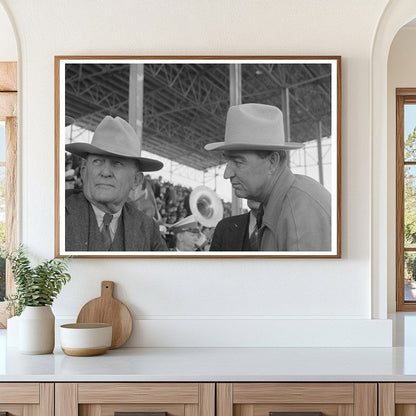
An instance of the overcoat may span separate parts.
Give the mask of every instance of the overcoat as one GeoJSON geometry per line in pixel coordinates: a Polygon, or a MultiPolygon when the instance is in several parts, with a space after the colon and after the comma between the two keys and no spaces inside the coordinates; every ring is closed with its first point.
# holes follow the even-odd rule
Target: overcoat
{"type": "MultiPolygon", "coordinates": [[[[161,236],[157,225],[154,220],[138,210],[133,203],[128,202],[123,206],[121,218],[124,228],[124,243],[125,251],[166,251],[167,247],[165,242],[161,236]]],[[[88,251],[89,242],[90,216],[90,211],[92,208],[82,192],[70,193],[66,198],[65,213],[65,243],[66,251],[88,251]]]]}
{"type": "Polygon", "coordinates": [[[264,214],[261,227],[259,231],[261,241],[260,246],[260,251],[331,251],[331,195],[323,186],[311,178],[303,175],[294,175],[289,168],[285,167],[274,186],[270,196],[264,204],[264,214]]]}

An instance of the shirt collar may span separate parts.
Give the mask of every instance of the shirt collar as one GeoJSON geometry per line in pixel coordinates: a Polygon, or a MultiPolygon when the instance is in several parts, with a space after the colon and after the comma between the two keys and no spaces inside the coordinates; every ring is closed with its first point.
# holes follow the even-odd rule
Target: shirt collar
{"type": "MultiPolygon", "coordinates": [[[[117,212],[113,214],[113,218],[109,226],[112,238],[114,238],[118,223],[118,220],[122,212],[122,209],[117,212]]],[[[100,230],[101,231],[103,223],[103,218],[106,213],[97,207],[93,204],[91,204],[92,207],[97,220],[97,223],[100,230]]]]}

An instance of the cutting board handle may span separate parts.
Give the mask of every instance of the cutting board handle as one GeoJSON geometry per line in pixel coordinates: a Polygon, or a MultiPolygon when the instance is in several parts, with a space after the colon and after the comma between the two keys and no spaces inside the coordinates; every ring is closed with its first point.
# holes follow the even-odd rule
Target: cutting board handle
{"type": "Polygon", "coordinates": [[[114,287],[115,285],[113,281],[102,281],[101,284],[101,297],[110,298],[114,297],[113,296],[114,287]]]}

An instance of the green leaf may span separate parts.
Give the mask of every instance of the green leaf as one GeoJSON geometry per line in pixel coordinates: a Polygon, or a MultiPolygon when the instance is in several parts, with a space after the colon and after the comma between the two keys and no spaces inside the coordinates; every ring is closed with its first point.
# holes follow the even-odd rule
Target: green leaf
{"type": "Polygon", "coordinates": [[[0,251],[0,256],[9,260],[14,280],[16,284],[16,293],[6,296],[5,298],[8,310],[14,309],[16,315],[20,315],[25,306],[38,306],[51,305],[65,284],[70,281],[71,277],[68,271],[68,262],[69,258],[46,260],[34,267],[31,266],[30,261],[24,248],[21,244],[16,250],[9,252],[5,251],[4,249],[0,251]]]}

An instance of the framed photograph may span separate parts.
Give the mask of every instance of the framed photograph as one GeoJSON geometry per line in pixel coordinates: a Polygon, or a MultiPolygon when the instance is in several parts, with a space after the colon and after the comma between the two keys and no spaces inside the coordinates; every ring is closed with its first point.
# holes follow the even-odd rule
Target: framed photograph
{"type": "Polygon", "coordinates": [[[216,258],[220,257],[291,258],[340,258],[341,249],[341,58],[337,56],[261,56],[203,57],[69,56],[55,56],[55,153],[56,158],[55,237],[55,255],[85,257],[143,257],[216,258]]]}

